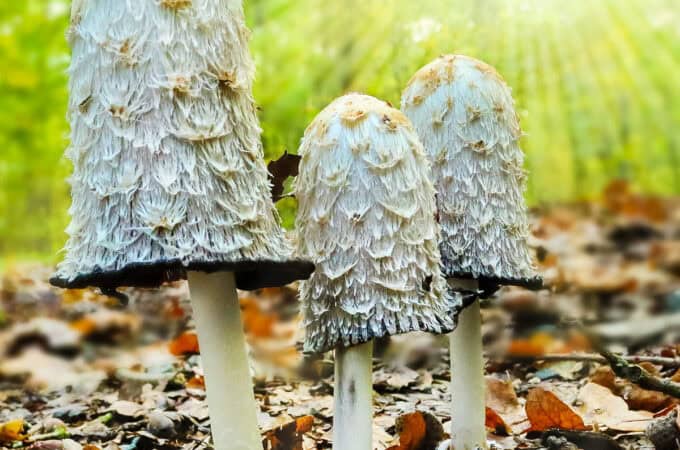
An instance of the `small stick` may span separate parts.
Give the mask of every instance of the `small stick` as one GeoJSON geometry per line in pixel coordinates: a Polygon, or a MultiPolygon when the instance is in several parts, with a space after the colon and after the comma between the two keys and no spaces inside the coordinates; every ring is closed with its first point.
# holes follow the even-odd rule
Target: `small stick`
{"type": "Polygon", "coordinates": [[[661,392],[675,398],[680,398],[680,384],[667,379],[659,378],[651,374],[639,365],[630,363],[620,356],[615,354],[601,345],[594,344],[596,349],[607,361],[616,375],[622,378],[627,379],[645,389],[661,392]]]}
{"type": "MultiPolygon", "coordinates": [[[[489,356],[495,359],[514,362],[535,362],[539,361],[548,362],[577,361],[575,362],[591,362],[603,364],[608,364],[608,360],[603,356],[599,354],[571,353],[573,354],[556,354],[534,355],[517,355],[489,356]]],[[[650,363],[668,368],[680,368],[680,358],[638,355],[619,356],[629,363],[638,364],[644,362],[650,363]]]]}
{"type": "Polygon", "coordinates": [[[607,362],[618,377],[626,379],[636,384],[645,389],[661,392],[675,398],[680,398],[680,384],[669,380],[659,378],[651,374],[642,367],[636,364],[628,362],[625,358],[610,351],[602,342],[599,337],[589,330],[578,321],[568,321],[567,324],[576,328],[587,337],[595,349],[607,362]]]}

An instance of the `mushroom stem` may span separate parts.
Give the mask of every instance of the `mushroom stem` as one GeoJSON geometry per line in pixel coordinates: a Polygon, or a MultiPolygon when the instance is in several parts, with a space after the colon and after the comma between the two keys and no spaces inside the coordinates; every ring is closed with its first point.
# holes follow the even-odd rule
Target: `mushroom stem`
{"type": "MultiPolygon", "coordinates": [[[[458,326],[450,335],[451,386],[452,404],[451,441],[453,450],[470,450],[487,449],[485,419],[485,390],[483,349],[481,329],[481,312],[479,299],[475,301],[461,312],[458,318],[458,326]]],[[[478,282],[471,280],[453,280],[449,280],[449,286],[455,290],[476,290],[478,282]]]]}
{"type": "Polygon", "coordinates": [[[214,447],[217,450],[248,450],[261,449],[262,445],[257,420],[257,410],[243,332],[240,307],[233,273],[222,273],[208,274],[200,272],[190,272],[188,276],[194,313],[201,353],[214,447]]]}
{"type": "Polygon", "coordinates": [[[372,392],[372,365],[373,343],[370,341],[363,344],[345,348],[338,347],[335,351],[335,397],[333,435],[333,450],[372,450],[372,392]]]}

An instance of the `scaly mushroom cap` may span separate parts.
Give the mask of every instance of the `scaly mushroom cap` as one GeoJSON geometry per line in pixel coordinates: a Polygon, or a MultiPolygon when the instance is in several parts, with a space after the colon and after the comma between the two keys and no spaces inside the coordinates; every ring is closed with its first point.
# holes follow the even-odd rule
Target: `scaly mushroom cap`
{"type": "Polygon", "coordinates": [[[536,273],[527,243],[529,232],[527,213],[524,197],[526,175],[523,166],[523,154],[519,146],[521,131],[510,89],[493,67],[472,58],[456,55],[445,55],[420,69],[410,81],[402,96],[402,109],[413,123],[432,161],[442,235],[441,250],[445,275],[449,278],[473,278],[485,283],[520,285],[539,288],[541,280],[536,273]]]}
{"type": "Polygon", "coordinates": [[[418,330],[443,333],[455,327],[449,314],[459,306],[459,299],[451,300],[446,292],[446,282],[440,272],[439,227],[435,219],[435,192],[430,180],[429,164],[416,134],[407,118],[384,102],[366,95],[350,94],[336,100],[323,110],[306,130],[299,151],[302,158],[295,189],[299,204],[297,220],[298,254],[316,263],[316,270],[308,281],[302,283],[301,294],[306,330],[305,351],[323,352],[338,346],[356,345],[377,337],[418,330]]]}
{"type": "Polygon", "coordinates": [[[73,55],[70,70],[70,100],[71,144],[65,155],[73,162],[71,222],[67,229],[66,255],[52,283],[64,287],[154,286],[185,277],[187,270],[235,271],[239,288],[248,289],[283,284],[309,275],[313,269],[312,263],[291,259],[292,245],[286,240],[271,198],[252,90],[254,67],[247,48],[248,34],[240,1],[228,0],[88,0],[75,5],[69,34],[73,55]]]}

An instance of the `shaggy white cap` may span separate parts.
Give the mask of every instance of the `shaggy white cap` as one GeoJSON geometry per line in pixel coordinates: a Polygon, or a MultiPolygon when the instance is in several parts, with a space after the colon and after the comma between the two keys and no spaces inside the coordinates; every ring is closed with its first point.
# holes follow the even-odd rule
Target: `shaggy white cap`
{"type": "Polygon", "coordinates": [[[73,53],[70,71],[70,100],[71,144],[65,155],[73,162],[71,222],[67,230],[66,256],[52,282],[66,287],[138,285],[151,286],[184,277],[186,269],[236,271],[238,286],[247,289],[286,283],[309,274],[312,264],[289,260],[292,248],[285,238],[270,196],[268,176],[263,158],[256,107],[251,92],[254,67],[247,48],[248,34],[240,0],[84,0],[75,5],[69,35],[73,53]]]}
{"type": "Polygon", "coordinates": [[[300,286],[306,330],[305,352],[323,352],[338,346],[356,345],[377,337],[419,330],[441,333],[450,331],[454,326],[450,315],[459,305],[460,300],[448,298],[445,280],[440,272],[439,227],[435,219],[435,192],[430,180],[429,164],[416,134],[407,118],[384,102],[366,95],[350,94],[336,100],[320,113],[306,131],[299,150],[302,159],[296,185],[296,196],[299,202],[297,221],[299,255],[311,259],[316,265],[316,272],[300,286]]]}
{"type": "Polygon", "coordinates": [[[471,278],[498,284],[515,284],[537,287],[542,281],[537,277],[527,243],[529,232],[527,213],[524,197],[526,175],[523,166],[523,155],[518,142],[522,134],[510,90],[495,70],[484,63],[465,56],[446,55],[425,66],[414,75],[402,96],[402,109],[413,123],[432,161],[442,235],[441,250],[445,274],[449,278],[471,278]]]}

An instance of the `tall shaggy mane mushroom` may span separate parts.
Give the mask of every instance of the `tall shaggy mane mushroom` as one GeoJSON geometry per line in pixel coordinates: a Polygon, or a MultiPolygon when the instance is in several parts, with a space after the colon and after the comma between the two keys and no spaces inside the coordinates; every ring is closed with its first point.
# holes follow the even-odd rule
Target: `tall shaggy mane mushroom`
{"type": "Polygon", "coordinates": [[[235,273],[237,287],[243,289],[277,286],[308,276],[314,268],[310,262],[292,258],[292,247],[285,237],[270,195],[252,86],[254,66],[247,49],[249,32],[244,23],[240,1],[208,0],[138,1],[101,0],[75,2],[69,37],[73,55],[70,70],[70,100],[68,113],[71,124],[71,143],[65,155],[73,162],[73,174],[70,180],[73,202],[64,259],[51,281],[56,286],[68,288],[98,287],[108,289],[124,286],[156,287],[164,283],[186,278],[189,271],[227,271],[235,273]]]}
{"type": "Polygon", "coordinates": [[[350,346],[367,342],[374,338],[413,331],[448,332],[454,327],[449,312],[457,306],[446,300],[446,283],[440,272],[438,243],[439,229],[435,219],[435,196],[429,173],[429,164],[412,125],[404,115],[384,102],[366,95],[350,94],[337,99],[322,111],[307,129],[298,152],[302,157],[295,190],[299,203],[297,221],[298,253],[316,263],[316,272],[300,286],[306,332],[305,351],[323,352],[338,346],[350,346]]]}
{"type": "Polygon", "coordinates": [[[219,450],[251,450],[263,448],[257,419],[259,408],[254,395],[237,288],[250,289],[281,285],[310,276],[314,264],[292,257],[292,246],[282,230],[271,196],[252,88],[254,66],[247,47],[248,35],[241,0],[75,0],[68,37],[72,48],[68,114],[71,126],[71,143],[65,154],[74,166],[70,180],[72,199],[65,256],[51,282],[64,288],[100,287],[105,294],[121,298],[115,289],[122,286],[155,287],[170,281],[188,278],[195,325],[198,333],[214,449],[219,450]]]}
{"type": "Polygon", "coordinates": [[[441,250],[444,274],[447,278],[474,279],[480,283],[480,288],[488,292],[501,285],[516,285],[536,290],[542,286],[542,280],[536,273],[527,244],[529,228],[524,197],[526,173],[523,167],[523,154],[518,144],[522,134],[510,88],[494,68],[478,60],[463,55],[444,55],[420,69],[409,82],[402,96],[402,109],[415,125],[432,161],[442,235],[441,250]]]}

